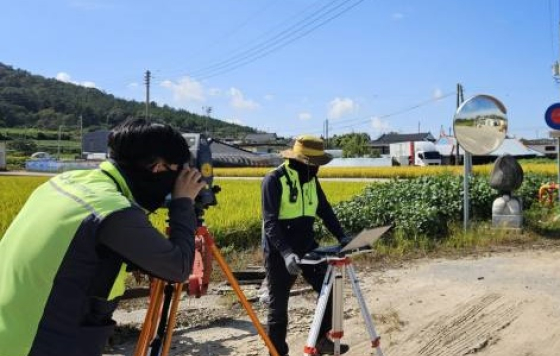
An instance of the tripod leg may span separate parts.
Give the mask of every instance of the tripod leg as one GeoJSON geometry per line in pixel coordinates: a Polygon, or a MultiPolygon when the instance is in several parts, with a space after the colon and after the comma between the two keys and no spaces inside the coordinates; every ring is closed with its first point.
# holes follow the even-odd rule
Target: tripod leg
{"type": "Polygon", "coordinates": [[[323,319],[329,296],[332,288],[333,282],[333,267],[329,264],[328,268],[323,281],[323,284],[318,301],[313,320],[306,344],[304,348],[304,356],[309,355],[315,355],[317,351],[316,348],[316,344],[319,334],[320,327],[323,319]]]}
{"type": "Polygon", "coordinates": [[[343,293],[344,277],[344,273],[345,265],[338,265],[334,267],[336,272],[334,277],[333,292],[333,312],[332,319],[333,317],[332,329],[330,335],[333,340],[334,344],[334,355],[340,355],[340,340],[343,335],[343,293]]]}
{"type": "Polygon", "coordinates": [[[257,331],[265,343],[269,351],[272,356],[279,356],[278,352],[262,326],[257,316],[242,290],[241,289],[236,279],[228,265],[222,256],[219,250],[210,237],[208,237],[207,242],[215,259],[220,266],[231,286],[234,290],[239,300],[247,312],[251,320],[257,331]]]}
{"type": "Polygon", "coordinates": [[[167,356],[170,348],[172,335],[176,324],[176,318],[179,304],[183,287],[183,283],[176,283],[171,308],[169,315],[169,319],[166,334],[162,351],[161,356],[167,356]]]}
{"type": "Polygon", "coordinates": [[[158,317],[160,312],[163,299],[163,291],[164,285],[163,281],[157,279],[152,282],[149,305],[145,318],[142,330],[140,334],[138,342],[135,349],[134,356],[146,356],[147,354],[149,343],[155,334],[155,329],[156,331],[158,317]]]}
{"type": "Polygon", "coordinates": [[[169,311],[173,296],[173,292],[175,291],[175,287],[172,283],[167,283],[164,288],[164,298],[160,314],[160,320],[159,318],[156,334],[150,344],[150,356],[161,356],[161,353],[166,333],[167,322],[169,315],[169,311]]]}
{"type": "Polygon", "coordinates": [[[376,348],[377,354],[379,356],[384,356],[380,346],[380,338],[376,332],[373,324],[372,319],[366,304],[360,290],[357,278],[352,263],[347,266],[347,272],[352,286],[353,292],[357,299],[360,307],[361,313],[367,328],[370,337],[372,348],[376,348]]]}

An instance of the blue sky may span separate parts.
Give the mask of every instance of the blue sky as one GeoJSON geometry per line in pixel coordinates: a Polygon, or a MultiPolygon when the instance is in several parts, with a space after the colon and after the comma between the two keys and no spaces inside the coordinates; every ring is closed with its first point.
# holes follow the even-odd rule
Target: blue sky
{"type": "Polygon", "coordinates": [[[494,95],[508,108],[509,135],[520,138],[547,138],[549,131],[543,115],[549,105],[560,100],[560,87],[552,77],[551,64],[559,58],[559,4],[551,0],[473,0],[467,1],[433,0],[166,0],[157,2],[138,0],[20,0],[3,2],[0,23],[0,62],[44,76],[95,87],[118,97],[143,101],[145,96],[144,74],[147,69],[152,72],[151,99],[156,102],[202,114],[208,106],[212,108],[212,117],[287,136],[305,133],[322,134],[328,118],[330,135],[352,132],[367,132],[374,139],[383,133],[394,131],[403,133],[430,132],[438,138],[441,129],[450,132],[456,105],[456,85],[463,84],[465,99],[480,93],[494,95]]]}

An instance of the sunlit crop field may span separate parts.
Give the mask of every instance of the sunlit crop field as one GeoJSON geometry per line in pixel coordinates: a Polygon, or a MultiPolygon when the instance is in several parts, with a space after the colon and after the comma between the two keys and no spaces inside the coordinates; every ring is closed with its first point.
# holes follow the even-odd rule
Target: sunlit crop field
{"type": "MultiPolygon", "coordinates": [[[[218,239],[229,235],[236,231],[239,233],[242,231],[254,231],[254,225],[260,226],[261,210],[261,203],[260,190],[261,180],[221,180],[217,179],[215,183],[222,187],[222,191],[217,195],[218,205],[207,210],[205,217],[206,223],[218,239]]],[[[321,185],[333,205],[342,200],[346,200],[362,192],[368,182],[330,182],[322,182],[321,185]]]]}
{"type": "MultiPolygon", "coordinates": [[[[218,205],[208,208],[203,216],[207,226],[214,235],[221,246],[228,245],[236,246],[245,244],[255,240],[255,236],[260,230],[260,190],[261,178],[272,168],[215,168],[215,184],[220,186],[223,190],[217,195],[218,205]],[[231,179],[231,177],[258,177],[255,179],[231,179]]],[[[319,173],[319,177],[330,178],[410,178],[429,175],[448,174],[463,174],[463,166],[432,166],[428,167],[340,167],[332,168],[322,167],[319,173]]],[[[16,177],[0,176],[0,237],[2,235],[33,189],[49,178],[45,177],[16,177]]],[[[365,181],[330,181],[322,180],[321,183],[328,197],[332,204],[348,199],[360,193],[369,183],[365,181]]],[[[554,163],[521,163],[524,171],[554,176],[558,171],[558,166],[554,163]]],[[[167,215],[164,209],[151,216],[152,222],[163,231],[167,215]]],[[[488,175],[492,169],[493,165],[475,165],[473,169],[474,174],[488,175]]]]}
{"type": "MultiPolygon", "coordinates": [[[[260,224],[260,188],[261,180],[236,180],[216,179],[215,184],[220,186],[222,190],[217,196],[218,204],[207,209],[203,217],[210,230],[222,244],[228,244],[227,238],[234,236],[239,238],[250,231],[255,231],[260,224]]],[[[33,190],[40,184],[46,181],[49,177],[16,177],[0,176],[0,236],[3,235],[8,226],[33,190]]],[[[360,193],[368,182],[329,182],[321,182],[326,194],[333,204],[342,200],[348,199],[355,195],[360,193]]],[[[161,210],[151,217],[152,222],[159,228],[163,230],[165,224],[166,214],[165,210],[161,210]]]]}
{"type": "MultiPolygon", "coordinates": [[[[457,174],[462,175],[464,171],[464,166],[430,166],[426,167],[408,166],[382,167],[321,167],[318,177],[337,178],[411,178],[428,175],[449,174],[457,174]]],[[[272,168],[262,168],[215,168],[214,172],[217,177],[263,177],[272,168]]],[[[524,172],[530,172],[548,175],[554,175],[558,170],[558,165],[554,163],[521,163],[524,172]]],[[[493,165],[491,164],[473,166],[473,174],[490,174],[493,165]]]]}
{"type": "Polygon", "coordinates": [[[46,181],[49,177],[16,177],[0,176],[0,236],[2,236],[7,228],[30,194],[37,186],[46,181]]]}

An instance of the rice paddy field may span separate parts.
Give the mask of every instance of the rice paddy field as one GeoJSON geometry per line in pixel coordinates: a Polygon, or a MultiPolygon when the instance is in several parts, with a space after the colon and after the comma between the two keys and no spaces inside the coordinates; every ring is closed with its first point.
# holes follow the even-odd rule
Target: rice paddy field
{"type": "MultiPolygon", "coordinates": [[[[411,166],[364,167],[322,167],[319,172],[319,177],[332,178],[412,178],[427,175],[450,174],[463,174],[464,170],[463,166],[429,166],[425,167],[411,166]]],[[[264,167],[262,168],[214,168],[214,174],[218,177],[262,177],[271,169],[264,167]]],[[[551,163],[542,163],[520,162],[524,172],[530,172],[547,175],[555,175],[558,171],[558,166],[552,160],[551,163]]],[[[473,166],[473,174],[490,174],[493,164],[491,164],[473,166]]]]}
{"type": "MultiPolygon", "coordinates": [[[[205,223],[221,245],[246,245],[240,240],[247,238],[253,240],[257,237],[247,235],[259,230],[260,222],[260,188],[261,180],[233,179],[222,179],[216,178],[215,185],[221,186],[221,192],[217,195],[218,205],[210,207],[203,216],[205,223]],[[228,241],[228,237],[235,238],[236,242],[228,241]]],[[[49,177],[9,176],[0,176],[0,235],[1,237],[28,197],[37,186],[46,181],[49,177]]],[[[330,181],[321,183],[332,204],[348,199],[360,193],[368,183],[364,182],[357,182],[330,181]]],[[[150,217],[156,227],[163,231],[167,215],[166,210],[162,209],[150,217]]]]}
{"type": "MultiPolygon", "coordinates": [[[[217,197],[218,204],[207,209],[202,217],[205,224],[214,235],[219,247],[242,247],[254,245],[260,239],[261,211],[260,189],[261,179],[272,168],[214,168],[214,183],[222,188],[217,197]],[[253,179],[246,179],[241,177],[253,177],[253,179]]],[[[411,178],[423,176],[446,174],[463,175],[463,166],[431,166],[429,167],[341,167],[332,168],[324,167],[320,170],[319,177],[326,178],[358,178],[356,181],[321,180],[321,184],[330,202],[334,205],[360,194],[370,182],[366,180],[360,182],[359,178],[411,178]]],[[[0,176],[0,238],[31,192],[40,184],[46,181],[49,177],[11,176],[0,176]]],[[[556,163],[543,163],[521,162],[524,171],[554,176],[559,171],[556,163]]],[[[161,209],[150,217],[154,225],[163,232],[167,215],[165,210],[161,209]]],[[[473,168],[474,175],[489,175],[493,165],[478,165],[473,168]]]]}

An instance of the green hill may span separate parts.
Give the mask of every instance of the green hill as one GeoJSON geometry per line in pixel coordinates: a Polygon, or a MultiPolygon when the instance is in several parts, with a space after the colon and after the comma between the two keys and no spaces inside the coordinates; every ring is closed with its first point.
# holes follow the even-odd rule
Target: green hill
{"type": "MultiPolygon", "coordinates": [[[[111,127],[131,116],[144,117],[145,113],[145,103],[136,101],[117,98],[98,89],[85,87],[40,76],[0,63],[0,129],[5,132],[5,128],[35,129],[34,131],[57,131],[61,125],[65,127],[78,127],[82,118],[84,132],[111,127]]],[[[186,132],[202,132],[209,131],[216,137],[230,136],[239,137],[247,133],[253,133],[258,131],[250,127],[237,125],[199,115],[183,110],[177,110],[165,105],[162,107],[151,101],[150,112],[150,118],[171,124],[186,132]]]]}

